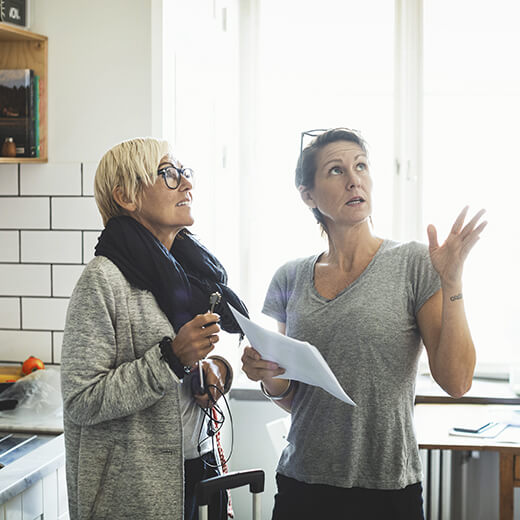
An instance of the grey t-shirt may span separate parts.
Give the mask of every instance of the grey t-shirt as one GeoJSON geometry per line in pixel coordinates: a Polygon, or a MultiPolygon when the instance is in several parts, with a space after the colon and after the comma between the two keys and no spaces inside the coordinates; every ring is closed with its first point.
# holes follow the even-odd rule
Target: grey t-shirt
{"type": "Polygon", "coordinates": [[[277,470],[281,474],[309,483],[318,483],[344,487],[360,487],[380,489],[398,489],[420,481],[422,472],[413,425],[413,407],[417,366],[422,347],[416,316],[421,307],[440,287],[440,279],[431,264],[427,247],[416,242],[402,244],[385,240],[364,272],[350,285],[331,300],[322,297],[314,287],[314,267],[319,255],[286,263],[276,272],[268,290],[263,309],[264,313],[286,324],[286,335],[307,341],[316,346],[330,366],[340,383],[357,405],[353,407],[330,395],[320,388],[299,383],[292,405],[292,424],[288,438],[289,444],[283,452],[277,470]]]}

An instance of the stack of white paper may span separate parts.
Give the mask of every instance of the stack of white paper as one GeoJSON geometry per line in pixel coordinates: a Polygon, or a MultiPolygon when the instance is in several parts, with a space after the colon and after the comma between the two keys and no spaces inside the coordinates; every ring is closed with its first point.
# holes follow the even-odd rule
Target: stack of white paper
{"type": "Polygon", "coordinates": [[[275,362],[287,371],[279,377],[303,382],[311,385],[320,387],[339,399],[355,407],[355,404],[342,388],[334,374],[316,347],[308,343],[291,338],[276,332],[270,331],[254,323],[230,306],[232,312],[253,347],[259,352],[263,359],[275,362]]]}

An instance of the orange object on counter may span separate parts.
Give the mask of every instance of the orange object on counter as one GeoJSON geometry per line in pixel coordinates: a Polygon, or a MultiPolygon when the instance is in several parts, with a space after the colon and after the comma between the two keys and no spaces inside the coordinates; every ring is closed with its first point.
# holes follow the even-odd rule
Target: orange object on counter
{"type": "Polygon", "coordinates": [[[16,365],[0,365],[0,384],[5,383],[14,382],[21,378],[24,374],[23,375],[22,369],[20,365],[14,366],[16,365]]]}
{"type": "Polygon", "coordinates": [[[31,356],[23,362],[22,367],[22,372],[26,375],[27,375],[37,370],[45,368],[44,364],[40,359],[33,356],[31,356]]]}

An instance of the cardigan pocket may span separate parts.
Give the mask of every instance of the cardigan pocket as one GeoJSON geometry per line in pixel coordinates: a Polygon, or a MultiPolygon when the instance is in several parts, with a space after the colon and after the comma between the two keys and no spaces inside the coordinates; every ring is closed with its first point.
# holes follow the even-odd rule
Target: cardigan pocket
{"type": "Polygon", "coordinates": [[[118,443],[114,443],[107,457],[105,465],[103,470],[94,502],[88,518],[94,520],[109,519],[114,518],[114,511],[113,507],[117,507],[113,500],[122,477],[120,474],[126,448],[118,443]]]}

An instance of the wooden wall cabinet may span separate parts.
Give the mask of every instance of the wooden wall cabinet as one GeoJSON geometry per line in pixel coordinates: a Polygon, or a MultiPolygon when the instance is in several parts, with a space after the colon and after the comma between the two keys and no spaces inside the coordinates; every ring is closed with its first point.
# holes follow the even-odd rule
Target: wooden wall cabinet
{"type": "Polygon", "coordinates": [[[48,79],[47,71],[48,41],[47,37],[18,28],[4,23],[0,23],[0,69],[33,69],[35,74],[40,76],[40,81],[43,81],[43,87],[40,97],[40,157],[36,158],[18,157],[0,157],[0,163],[42,163],[48,161],[48,136],[47,113],[47,101],[48,79]]]}

